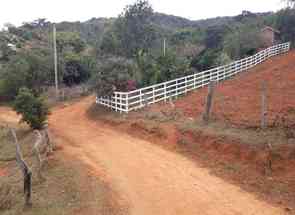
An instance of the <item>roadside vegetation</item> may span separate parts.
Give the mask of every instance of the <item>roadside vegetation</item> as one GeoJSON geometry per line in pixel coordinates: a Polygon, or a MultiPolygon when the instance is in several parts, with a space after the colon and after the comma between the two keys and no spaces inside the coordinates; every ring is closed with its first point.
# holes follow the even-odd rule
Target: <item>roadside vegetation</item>
{"type": "MultiPolygon", "coordinates": [[[[83,23],[75,23],[65,22],[57,24],[57,40],[59,81],[62,87],[69,88],[83,85],[85,89],[81,94],[93,89],[102,95],[107,91],[119,90],[123,91],[146,86],[225,64],[230,62],[253,54],[264,46],[259,35],[262,28],[268,25],[281,32],[280,42],[294,41],[294,32],[293,28],[295,17],[292,1],[288,7],[276,13],[269,12],[256,14],[245,10],[241,15],[233,17],[225,17],[196,21],[191,21],[183,18],[166,15],[155,12],[149,2],[145,0],[138,0],[135,4],[126,6],[120,15],[116,18],[106,19],[102,18],[92,19],[83,23]],[[124,69],[120,70],[117,66],[124,69]]],[[[39,19],[32,22],[24,23],[20,28],[7,23],[5,29],[0,32],[0,101],[10,101],[14,99],[20,88],[26,87],[36,94],[48,93],[54,84],[54,76],[52,44],[52,24],[45,19],[39,19]]]]}

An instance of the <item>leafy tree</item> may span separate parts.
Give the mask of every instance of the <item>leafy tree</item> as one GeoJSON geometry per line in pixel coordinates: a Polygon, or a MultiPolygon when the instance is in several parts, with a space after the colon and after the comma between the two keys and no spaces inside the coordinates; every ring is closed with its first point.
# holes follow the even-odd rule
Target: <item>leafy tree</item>
{"type": "Polygon", "coordinates": [[[141,86],[145,86],[162,82],[170,80],[175,78],[184,76],[192,73],[192,69],[190,68],[190,64],[188,60],[182,58],[178,58],[174,53],[167,52],[165,56],[154,57],[143,52],[139,52],[136,58],[137,66],[136,71],[139,71],[139,75],[137,75],[137,79],[141,86]]]}
{"type": "Polygon", "coordinates": [[[49,58],[49,56],[42,54],[38,51],[32,52],[34,51],[26,52],[27,51],[18,53],[14,56],[12,56],[8,62],[4,65],[3,70],[0,75],[1,83],[0,91],[1,97],[7,100],[12,100],[17,94],[20,88],[25,87],[31,89],[34,93],[38,94],[42,91],[42,87],[49,84],[53,78],[51,74],[53,74],[49,58]]]}
{"type": "Polygon", "coordinates": [[[124,10],[122,14],[118,17],[113,26],[109,35],[112,37],[104,37],[102,44],[102,49],[104,50],[111,51],[111,54],[119,52],[123,55],[128,57],[132,57],[140,50],[147,51],[152,45],[156,38],[156,34],[152,24],[151,19],[153,15],[153,10],[151,6],[148,1],[144,0],[138,0],[132,5],[128,5],[124,10]]]}
{"type": "Polygon", "coordinates": [[[223,38],[227,30],[227,27],[225,26],[210,26],[206,31],[205,44],[207,48],[214,49],[218,49],[222,47],[222,44],[223,38]]]}
{"type": "Polygon", "coordinates": [[[232,30],[232,31],[225,36],[223,44],[225,54],[226,52],[230,58],[235,59],[240,59],[247,56],[252,55],[260,48],[263,46],[260,36],[259,32],[260,32],[257,26],[252,26],[244,25],[242,26],[237,28],[232,30]]]}
{"type": "Polygon", "coordinates": [[[174,44],[183,45],[188,42],[193,43],[202,43],[206,35],[205,36],[205,31],[202,30],[198,28],[196,29],[186,28],[184,29],[178,30],[178,31],[174,33],[171,37],[171,44],[174,44]]]}
{"type": "Polygon", "coordinates": [[[81,39],[78,33],[71,32],[67,32],[63,31],[65,32],[58,32],[57,35],[57,43],[58,51],[61,53],[65,51],[73,51],[77,53],[78,53],[82,52],[85,48],[86,47],[86,43],[81,39]]]}
{"type": "Polygon", "coordinates": [[[154,58],[149,54],[141,50],[141,51],[138,52],[135,59],[136,61],[135,77],[140,87],[141,86],[142,87],[150,85],[156,83],[155,78],[155,74],[157,73],[156,68],[156,62],[154,58]]]}
{"type": "Polygon", "coordinates": [[[47,18],[41,18],[37,19],[32,22],[27,22],[23,23],[23,27],[27,28],[28,29],[32,30],[36,28],[41,28],[48,27],[50,26],[50,22],[45,19],[47,18]]]}
{"type": "Polygon", "coordinates": [[[43,127],[46,123],[49,112],[49,108],[45,103],[44,98],[35,96],[33,92],[27,88],[21,88],[19,91],[14,103],[13,107],[16,112],[21,115],[22,115],[22,117],[21,121],[26,123],[33,129],[42,129],[43,127]]]}
{"type": "Polygon", "coordinates": [[[95,78],[95,88],[98,96],[110,96],[112,95],[114,91],[127,91],[131,90],[127,87],[131,87],[134,88],[134,86],[130,86],[132,83],[133,69],[134,67],[132,62],[123,58],[112,58],[107,60],[106,60],[105,64],[100,67],[97,74],[95,78]]]}
{"type": "Polygon", "coordinates": [[[218,60],[217,60],[220,54],[220,51],[215,49],[207,49],[200,53],[200,55],[193,58],[191,62],[191,66],[199,71],[204,71],[211,68],[215,67],[218,60]]]}
{"type": "Polygon", "coordinates": [[[228,55],[227,53],[223,52],[221,52],[217,58],[215,60],[214,65],[219,66],[227,65],[228,64],[232,62],[232,60],[228,55]]]}
{"type": "Polygon", "coordinates": [[[188,61],[184,59],[177,58],[176,54],[170,53],[168,52],[165,56],[161,56],[156,59],[156,77],[154,77],[154,81],[155,83],[159,83],[165,81],[166,81],[180,77],[182,77],[191,73],[190,65],[188,61]]]}
{"type": "Polygon", "coordinates": [[[287,8],[278,12],[277,17],[277,21],[276,26],[280,32],[281,36],[281,39],[286,42],[287,42],[291,41],[294,47],[295,37],[295,9],[287,8]]]}
{"type": "Polygon", "coordinates": [[[0,40],[0,61],[2,61],[7,62],[9,59],[9,57],[15,54],[15,50],[14,52],[8,45],[7,42],[1,42],[0,40]]]}
{"type": "Polygon", "coordinates": [[[83,52],[86,47],[86,43],[81,39],[79,34],[75,32],[62,31],[57,33],[57,46],[59,54],[59,64],[60,78],[63,83],[68,86],[71,86],[79,84],[88,80],[94,68],[90,68],[89,66],[93,66],[94,64],[90,65],[90,58],[85,56],[83,52]]]}
{"type": "Polygon", "coordinates": [[[62,74],[62,82],[68,86],[79,84],[86,81],[90,78],[91,73],[94,73],[96,70],[96,64],[95,64],[93,59],[89,57],[84,57],[70,52],[65,55],[64,60],[64,70],[62,74]]]}
{"type": "Polygon", "coordinates": [[[114,32],[111,30],[104,34],[101,45],[100,46],[100,51],[102,51],[104,53],[109,53],[117,55],[120,55],[122,52],[122,50],[120,50],[120,44],[119,40],[117,36],[114,32]]]}

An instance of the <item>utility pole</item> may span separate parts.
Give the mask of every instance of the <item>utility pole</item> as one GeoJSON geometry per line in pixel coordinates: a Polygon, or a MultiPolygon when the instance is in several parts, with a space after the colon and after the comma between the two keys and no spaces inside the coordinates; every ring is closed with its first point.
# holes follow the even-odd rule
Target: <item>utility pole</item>
{"type": "Polygon", "coordinates": [[[58,81],[58,76],[57,61],[57,52],[56,37],[56,27],[54,23],[53,25],[53,44],[54,48],[53,46],[54,50],[54,62],[55,78],[55,82],[56,98],[60,97],[59,96],[58,81]]]}
{"type": "Polygon", "coordinates": [[[163,54],[165,58],[166,55],[166,38],[164,38],[163,45],[163,54]]]}

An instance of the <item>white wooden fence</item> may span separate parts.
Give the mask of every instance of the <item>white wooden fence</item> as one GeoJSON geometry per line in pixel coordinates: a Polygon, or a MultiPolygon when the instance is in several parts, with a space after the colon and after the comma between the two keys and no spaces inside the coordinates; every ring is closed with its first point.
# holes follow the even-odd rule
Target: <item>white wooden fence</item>
{"type": "Polygon", "coordinates": [[[219,82],[229,78],[243,71],[245,71],[253,67],[269,58],[289,51],[290,47],[290,43],[284,43],[282,44],[276,45],[259,52],[253,56],[248,57],[231,63],[227,65],[200,72],[187,76],[158,84],[143,88],[128,92],[114,92],[114,96],[110,97],[104,97],[96,98],[96,103],[106,106],[116,111],[128,113],[129,112],[146,106],[155,103],[162,101],[167,101],[169,98],[174,97],[205,86],[209,84],[210,81],[214,81],[219,82]]]}

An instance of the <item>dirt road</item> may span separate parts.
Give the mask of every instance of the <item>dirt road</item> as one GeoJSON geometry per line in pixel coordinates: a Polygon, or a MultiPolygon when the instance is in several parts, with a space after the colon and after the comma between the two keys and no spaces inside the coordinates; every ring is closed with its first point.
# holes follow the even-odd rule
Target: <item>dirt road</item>
{"type": "Polygon", "coordinates": [[[120,196],[120,201],[123,205],[128,206],[130,213],[136,215],[178,215],[182,214],[187,215],[276,215],[285,214],[283,210],[272,206],[255,198],[255,196],[244,191],[238,187],[230,184],[210,174],[208,170],[200,167],[195,164],[181,155],[167,151],[149,142],[135,138],[115,130],[98,121],[94,121],[88,118],[86,112],[93,102],[93,98],[89,97],[69,106],[55,109],[50,118],[50,124],[53,134],[64,140],[64,152],[89,165],[93,173],[108,180],[120,196]]]}

